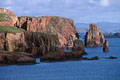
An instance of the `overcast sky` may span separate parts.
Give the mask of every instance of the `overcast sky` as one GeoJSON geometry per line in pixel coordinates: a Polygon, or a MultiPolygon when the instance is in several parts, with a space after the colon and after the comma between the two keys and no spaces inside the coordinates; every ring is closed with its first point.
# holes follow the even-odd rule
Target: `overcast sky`
{"type": "Polygon", "coordinates": [[[75,23],[87,23],[104,22],[119,22],[120,24],[120,0],[0,0],[0,7],[2,8],[6,8],[12,10],[10,11],[14,11],[17,16],[60,16],[74,19],[75,21],[75,23]]]}

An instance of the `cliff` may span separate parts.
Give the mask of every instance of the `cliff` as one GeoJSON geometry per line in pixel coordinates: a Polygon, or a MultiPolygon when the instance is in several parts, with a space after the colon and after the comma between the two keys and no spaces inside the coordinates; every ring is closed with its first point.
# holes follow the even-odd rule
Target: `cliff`
{"type": "Polygon", "coordinates": [[[73,41],[77,39],[78,39],[78,35],[77,37],[78,34],[76,29],[74,25],[74,21],[71,19],[60,17],[54,16],[50,16],[34,17],[26,17],[23,16],[18,18],[19,19],[16,24],[17,27],[25,29],[26,31],[37,32],[45,33],[50,34],[58,35],[59,43],[60,46],[65,47],[73,47],[73,41]]]}
{"type": "Polygon", "coordinates": [[[41,56],[47,54],[47,52],[51,51],[55,51],[55,47],[59,46],[58,45],[58,37],[55,35],[47,35],[44,33],[27,32],[20,32],[18,33],[0,33],[0,42],[1,40],[0,45],[0,51],[6,51],[15,52],[13,51],[27,52],[33,54],[37,56],[41,56]]]}
{"type": "Polygon", "coordinates": [[[59,46],[63,47],[67,47],[69,48],[73,47],[73,41],[79,38],[78,33],[74,25],[74,21],[72,19],[66,18],[55,16],[49,16],[33,17],[26,17],[24,16],[18,17],[12,12],[7,9],[4,9],[0,8],[0,26],[10,26],[24,29],[25,30],[31,32],[37,32],[44,33],[48,34],[57,35],[59,40],[58,39],[59,43],[59,46]]]}
{"type": "MultiPolygon", "coordinates": [[[[78,40],[79,36],[77,31],[74,25],[74,21],[71,19],[55,16],[50,16],[32,17],[26,17],[24,16],[18,17],[12,12],[6,9],[0,9],[0,51],[16,52],[24,52],[35,56],[36,57],[40,57],[44,56],[49,55],[50,52],[57,54],[59,54],[59,51],[62,52],[64,48],[69,48],[74,50],[73,54],[70,55],[75,55],[74,59],[77,58],[81,58],[82,55],[86,53],[82,44],[83,44],[82,42],[78,40]],[[79,52],[79,54],[75,54],[79,52]]],[[[6,60],[6,59],[6,58],[4,59],[4,56],[8,57],[11,56],[10,58],[14,59],[12,56],[12,54],[7,54],[1,53],[0,58],[1,60],[6,60]]],[[[20,54],[21,58],[23,58],[22,60],[26,59],[26,56],[21,56],[25,54],[20,54]]],[[[9,61],[11,60],[9,59],[7,59],[9,61]]],[[[28,57],[27,58],[28,60],[28,57]]]]}
{"type": "Polygon", "coordinates": [[[98,26],[94,24],[90,24],[90,27],[87,33],[86,32],[85,41],[85,46],[88,47],[98,47],[103,46],[103,45],[105,41],[104,36],[100,31],[98,26]]]}

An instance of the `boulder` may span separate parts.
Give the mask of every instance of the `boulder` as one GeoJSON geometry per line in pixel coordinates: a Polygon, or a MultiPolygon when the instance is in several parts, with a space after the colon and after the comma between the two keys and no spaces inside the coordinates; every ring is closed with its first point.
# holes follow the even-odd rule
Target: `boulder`
{"type": "Polygon", "coordinates": [[[105,42],[103,46],[103,52],[109,52],[110,51],[109,48],[108,41],[106,39],[105,42]]]}
{"type": "Polygon", "coordinates": [[[101,33],[98,26],[94,24],[90,24],[90,27],[87,33],[86,32],[85,41],[85,46],[88,47],[99,47],[103,46],[103,45],[105,41],[103,34],[101,33]]]}

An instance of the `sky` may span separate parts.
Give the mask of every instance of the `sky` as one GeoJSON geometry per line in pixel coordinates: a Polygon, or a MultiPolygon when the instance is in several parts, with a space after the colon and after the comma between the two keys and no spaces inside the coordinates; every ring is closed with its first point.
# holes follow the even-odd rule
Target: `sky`
{"type": "Polygon", "coordinates": [[[4,8],[8,9],[12,11],[18,16],[50,16],[59,16],[73,19],[75,22],[76,23],[88,23],[105,22],[115,22],[120,23],[120,0],[0,0],[0,8],[4,8]]]}

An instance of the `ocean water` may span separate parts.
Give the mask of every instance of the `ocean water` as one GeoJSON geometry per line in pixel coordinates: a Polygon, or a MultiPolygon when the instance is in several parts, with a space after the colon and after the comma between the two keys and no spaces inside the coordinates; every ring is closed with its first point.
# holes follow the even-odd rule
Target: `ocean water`
{"type": "MultiPolygon", "coordinates": [[[[120,80],[120,38],[116,38],[112,39],[108,39],[110,48],[110,52],[108,53],[104,53],[102,52],[102,48],[85,48],[85,49],[88,53],[88,55],[84,57],[92,57],[97,56],[101,58],[99,60],[83,61],[84,60],[78,61],[74,61],[58,62],[46,63],[42,63],[34,65],[28,65],[18,66],[14,65],[8,66],[1,66],[0,69],[0,80],[120,80]],[[108,57],[111,56],[118,57],[118,59],[103,59],[107,57],[108,57]]],[[[39,61],[39,59],[36,60],[39,61]]]]}

